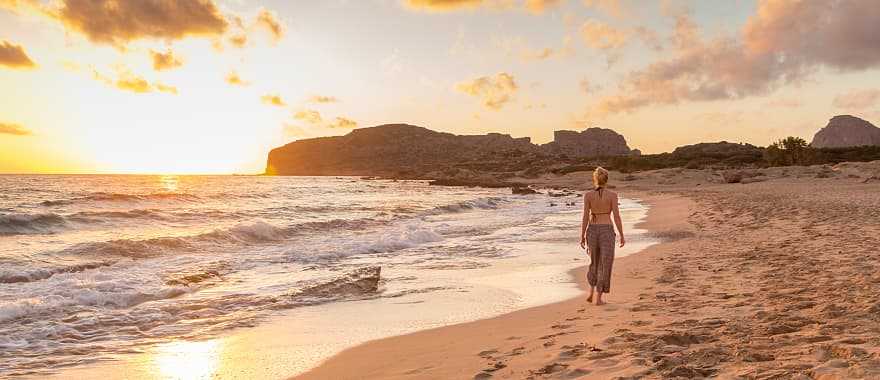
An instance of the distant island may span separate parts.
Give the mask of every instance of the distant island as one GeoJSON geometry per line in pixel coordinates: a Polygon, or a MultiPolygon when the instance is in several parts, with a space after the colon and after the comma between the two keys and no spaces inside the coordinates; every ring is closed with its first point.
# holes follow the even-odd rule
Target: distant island
{"type": "Polygon", "coordinates": [[[639,150],[630,148],[623,136],[610,129],[590,128],[580,131],[554,131],[554,141],[544,144],[533,144],[528,137],[517,138],[495,132],[484,135],[456,135],[407,124],[388,124],[354,130],[344,136],[324,137],[299,140],[271,150],[268,156],[265,175],[327,176],[332,175],[373,176],[406,179],[433,179],[438,184],[494,186],[509,186],[518,178],[534,178],[547,173],[560,174],[591,169],[598,165],[624,172],[674,167],[722,169],[880,160],[880,129],[865,120],[849,115],[834,116],[815,136],[811,144],[797,137],[789,137],[765,148],[746,144],[725,142],[701,143],[679,147],[670,153],[642,155],[639,150]]]}

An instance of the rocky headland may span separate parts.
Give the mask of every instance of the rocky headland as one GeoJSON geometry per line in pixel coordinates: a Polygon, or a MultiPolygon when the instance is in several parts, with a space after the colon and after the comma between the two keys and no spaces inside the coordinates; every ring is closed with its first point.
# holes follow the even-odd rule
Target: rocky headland
{"type": "Polygon", "coordinates": [[[828,124],[816,133],[812,141],[811,146],[818,148],[835,148],[880,145],[880,129],[867,121],[851,115],[838,115],[829,120],[828,124]]]}
{"type": "MultiPolygon", "coordinates": [[[[265,171],[266,175],[341,175],[406,179],[426,179],[437,185],[499,187],[523,188],[530,180],[546,176],[563,176],[570,173],[588,171],[599,165],[624,173],[635,173],[660,169],[681,168],[713,171],[726,183],[747,183],[761,180],[750,175],[754,170],[776,166],[767,156],[767,149],[749,144],[727,142],[701,143],[679,147],[668,153],[642,155],[637,149],[631,149],[623,136],[609,129],[589,128],[583,131],[556,131],[552,142],[540,145],[532,143],[529,137],[516,138],[506,134],[494,133],[483,135],[456,135],[407,124],[388,124],[367,128],[356,129],[345,135],[298,140],[272,150],[269,154],[265,171]]],[[[832,165],[840,163],[880,160],[880,129],[866,121],[850,115],[838,115],[818,132],[811,145],[803,148],[809,150],[808,155],[797,151],[799,160],[793,160],[790,165],[832,165]]]]}

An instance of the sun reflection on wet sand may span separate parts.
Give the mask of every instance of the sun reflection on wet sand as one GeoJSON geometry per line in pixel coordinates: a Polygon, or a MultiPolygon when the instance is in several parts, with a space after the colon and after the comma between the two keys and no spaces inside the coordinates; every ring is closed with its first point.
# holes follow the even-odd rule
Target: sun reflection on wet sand
{"type": "Polygon", "coordinates": [[[156,378],[169,380],[176,379],[212,379],[220,367],[220,349],[222,348],[220,340],[210,340],[197,342],[180,341],[163,344],[156,347],[153,359],[156,378]]]}

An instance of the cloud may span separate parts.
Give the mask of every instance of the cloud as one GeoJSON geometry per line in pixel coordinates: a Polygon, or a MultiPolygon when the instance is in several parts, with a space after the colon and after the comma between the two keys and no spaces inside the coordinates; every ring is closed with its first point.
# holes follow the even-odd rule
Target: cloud
{"type": "Polygon", "coordinates": [[[535,14],[540,14],[549,8],[554,7],[562,3],[562,0],[400,0],[407,8],[420,11],[443,12],[466,10],[473,10],[479,8],[505,9],[520,8],[535,14]]]}
{"type": "Polygon", "coordinates": [[[491,109],[497,110],[503,107],[503,105],[510,101],[518,88],[513,76],[507,73],[497,73],[494,77],[489,76],[477,78],[471,81],[460,83],[456,85],[456,89],[460,91],[475,97],[481,98],[483,105],[491,109]]]}
{"type": "Polygon", "coordinates": [[[235,34],[228,37],[227,40],[231,45],[238,48],[242,48],[246,46],[248,42],[248,37],[246,34],[242,33],[240,34],[235,34]]]}
{"type": "Polygon", "coordinates": [[[546,60],[555,58],[570,57],[573,51],[571,47],[571,38],[567,36],[562,42],[562,46],[557,49],[549,47],[539,48],[533,48],[523,37],[517,37],[495,38],[494,43],[508,56],[518,58],[523,61],[535,61],[546,60]]]}
{"type": "Polygon", "coordinates": [[[750,17],[738,35],[721,36],[708,40],[702,37],[698,28],[687,15],[679,15],[671,42],[675,50],[672,56],[655,61],[644,68],[629,73],[620,85],[617,92],[599,100],[588,112],[591,116],[601,116],[611,113],[628,112],[642,107],[659,104],[673,104],[685,101],[704,101],[734,99],[766,94],[784,85],[801,82],[822,67],[840,72],[862,70],[880,66],[880,51],[877,47],[876,26],[880,19],[880,8],[871,0],[829,1],[764,0],[759,2],[756,13],[750,17]]]}
{"type": "Polygon", "coordinates": [[[179,94],[176,87],[156,82],[152,84],[146,79],[134,73],[123,67],[116,67],[116,79],[101,73],[96,69],[92,67],[92,74],[94,79],[121,90],[136,93],[148,93],[156,91],[172,94],[179,94]]]}
{"type": "Polygon", "coordinates": [[[309,97],[307,101],[311,103],[334,103],[339,101],[336,97],[330,96],[313,95],[309,97]]]}
{"type": "Polygon", "coordinates": [[[580,34],[587,45],[592,48],[600,50],[611,50],[620,48],[626,45],[629,39],[629,33],[625,31],[599,21],[591,19],[585,22],[580,29],[580,34]]]}
{"type": "Polygon", "coordinates": [[[328,128],[332,128],[353,129],[358,126],[357,122],[347,118],[343,117],[336,117],[335,122],[327,125],[328,128]]]}
{"type": "Polygon", "coordinates": [[[833,100],[832,104],[836,107],[846,109],[857,110],[861,111],[876,106],[880,101],[880,89],[866,89],[862,90],[856,90],[836,96],[833,100]]]}
{"type": "Polygon", "coordinates": [[[116,87],[122,90],[138,93],[147,93],[153,91],[152,86],[143,78],[129,73],[120,76],[115,82],[116,87]]]}
{"type": "Polygon", "coordinates": [[[323,120],[319,112],[314,110],[300,110],[293,114],[294,119],[300,120],[310,124],[317,125],[322,124],[323,120]]]}
{"type": "Polygon", "coordinates": [[[36,64],[31,60],[25,52],[22,46],[18,45],[15,45],[8,41],[0,41],[0,66],[3,66],[16,69],[28,69],[35,68],[36,64]]]}
{"type": "Polygon", "coordinates": [[[168,70],[180,67],[183,65],[183,61],[178,57],[170,49],[164,53],[150,50],[150,54],[153,62],[153,68],[157,71],[168,70]]]}
{"type": "Polygon", "coordinates": [[[33,134],[32,132],[17,124],[9,123],[0,123],[0,134],[7,134],[17,136],[28,136],[33,134]]]}
{"type": "Polygon", "coordinates": [[[448,11],[464,9],[474,9],[484,4],[484,0],[403,0],[403,3],[411,9],[431,11],[448,11]]]}
{"type": "Polygon", "coordinates": [[[177,87],[163,84],[156,82],[155,85],[156,89],[161,92],[177,95],[178,91],[177,87]]]}
{"type": "Polygon", "coordinates": [[[261,8],[259,11],[255,24],[256,26],[261,27],[268,31],[275,41],[279,41],[284,36],[284,26],[279,22],[277,17],[274,12],[261,8]]]}
{"type": "Polygon", "coordinates": [[[357,122],[344,117],[336,117],[333,122],[328,122],[326,123],[319,112],[315,110],[305,109],[295,112],[293,116],[295,120],[299,120],[314,126],[321,126],[327,128],[333,128],[352,129],[358,126],[357,122]]]}
{"type": "Polygon", "coordinates": [[[546,9],[557,6],[561,3],[561,0],[525,0],[524,7],[528,10],[534,13],[543,13],[546,9]]]}
{"type": "Polygon", "coordinates": [[[191,36],[220,36],[227,30],[228,22],[212,0],[63,0],[59,8],[45,10],[65,25],[67,29],[81,33],[92,42],[117,46],[124,46],[129,42],[141,39],[155,39],[176,40],[191,36]]]}
{"type": "Polygon", "coordinates": [[[226,75],[225,80],[228,84],[239,86],[245,86],[249,84],[249,83],[243,80],[236,71],[231,71],[226,75]]]}
{"type": "Polygon", "coordinates": [[[261,99],[264,103],[274,106],[285,106],[286,104],[280,96],[281,95],[273,94],[269,94],[262,96],[261,99]]]}

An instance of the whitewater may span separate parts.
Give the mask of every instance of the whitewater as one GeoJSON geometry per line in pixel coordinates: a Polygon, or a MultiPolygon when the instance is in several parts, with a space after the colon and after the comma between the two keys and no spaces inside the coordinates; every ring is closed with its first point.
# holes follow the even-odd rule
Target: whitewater
{"type": "MultiPolygon", "coordinates": [[[[526,307],[557,301],[578,294],[567,271],[589,261],[576,247],[581,199],[575,194],[555,198],[544,194],[517,196],[504,189],[429,186],[425,181],[372,180],[351,177],[173,176],[87,175],[79,176],[0,176],[0,375],[45,375],[103,360],[121,360],[169,342],[203,340],[259,326],[283,315],[304,326],[300,341],[311,347],[294,370],[303,370],[343,348],[369,339],[492,316],[526,307]],[[397,315],[393,327],[385,323],[338,330],[340,324],[355,324],[344,317],[326,317],[331,310],[336,314],[385,313],[397,315]],[[360,286],[373,268],[382,270],[375,288],[360,286]],[[314,333],[328,329],[337,333],[314,333]]],[[[643,205],[626,199],[621,206],[629,227],[645,214],[643,205]]],[[[635,233],[628,240],[637,246],[650,240],[635,233]]]]}

